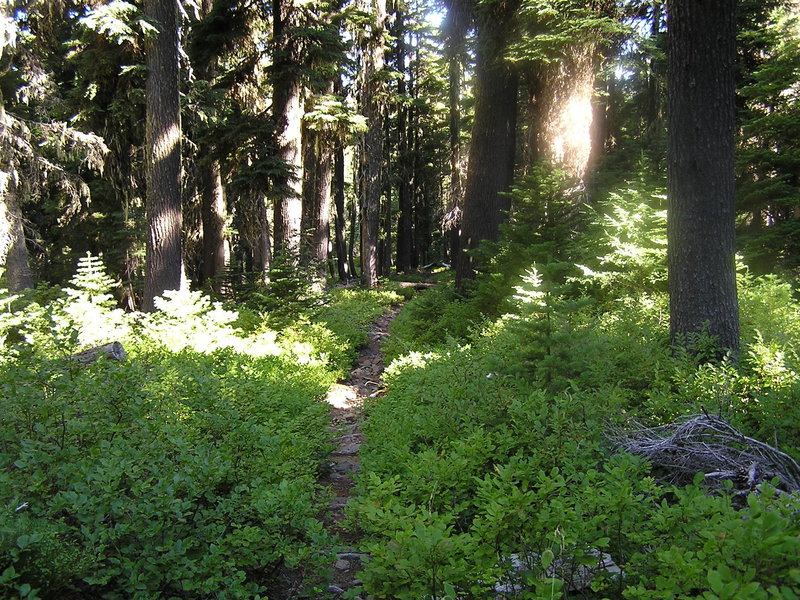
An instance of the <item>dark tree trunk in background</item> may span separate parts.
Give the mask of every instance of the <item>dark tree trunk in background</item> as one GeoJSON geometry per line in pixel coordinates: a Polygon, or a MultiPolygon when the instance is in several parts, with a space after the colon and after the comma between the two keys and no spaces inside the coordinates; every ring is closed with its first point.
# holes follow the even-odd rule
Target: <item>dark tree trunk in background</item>
{"type": "Polygon", "coordinates": [[[16,186],[10,177],[5,182],[5,189],[0,189],[0,265],[4,270],[3,275],[6,280],[6,286],[10,292],[18,292],[33,287],[33,278],[29,263],[22,216],[18,203],[16,186]]]}
{"type": "Polygon", "coordinates": [[[303,192],[303,230],[306,242],[305,260],[315,268],[317,278],[321,281],[326,280],[326,268],[328,256],[331,192],[333,163],[331,150],[334,140],[324,131],[317,131],[305,126],[304,131],[304,169],[303,192]]]}
{"type": "Polygon", "coordinates": [[[265,283],[272,264],[272,246],[271,229],[269,219],[269,214],[266,197],[259,197],[256,202],[256,220],[258,229],[252,249],[253,255],[253,271],[259,275],[259,282],[265,283]]]}
{"type": "MultiPolygon", "coordinates": [[[[18,191],[14,172],[16,168],[4,139],[0,149],[0,268],[4,269],[3,275],[9,292],[17,292],[33,287],[33,278],[29,263],[29,257],[24,233],[23,220],[18,199],[18,191]]],[[[5,110],[3,94],[0,88],[0,127],[7,131],[11,129],[11,123],[5,110]]],[[[7,16],[4,10],[0,10],[0,17],[7,16]]]]}
{"type": "MultiPolygon", "coordinates": [[[[662,97],[662,83],[664,79],[663,66],[659,68],[659,64],[653,56],[649,61],[649,71],[647,75],[647,105],[645,113],[645,118],[648,126],[651,127],[660,121],[662,117],[663,98],[662,97]]],[[[659,35],[661,31],[662,17],[662,0],[654,0],[652,9],[651,34],[651,39],[656,39],[659,35]]]]}
{"type": "MultiPolygon", "coordinates": [[[[211,280],[215,290],[219,288],[218,278],[223,273],[229,258],[225,237],[225,225],[227,218],[225,190],[219,161],[211,158],[212,148],[209,144],[200,144],[199,159],[208,161],[200,166],[201,179],[202,217],[203,239],[201,281],[211,280]]],[[[212,85],[216,74],[218,56],[205,56],[201,58],[194,53],[193,59],[198,75],[212,85]]],[[[207,18],[213,9],[213,0],[202,0],[202,17],[207,18]]]]}
{"type": "Polygon", "coordinates": [[[158,25],[159,34],[145,39],[146,64],[148,71],[146,84],[146,204],[148,231],[146,254],[147,262],[142,310],[154,311],[154,299],[165,291],[180,289],[182,270],[182,219],[180,187],[181,183],[181,132],[178,77],[178,37],[176,0],[145,0],[144,13],[158,25]]]}
{"type": "Polygon", "coordinates": [[[406,273],[411,270],[413,238],[412,215],[412,183],[411,158],[409,154],[409,106],[407,100],[407,88],[405,68],[406,57],[405,28],[405,13],[399,8],[395,17],[395,23],[397,40],[395,62],[400,75],[397,80],[397,91],[399,100],[397,108],[398,138],[398,205],[396,271],[406,273]]]}
{"type": "Polygon", "coordinates": [[[337,271],[340,280],[345,281],[350,278],[350,272],[347,257],[347,246],[345,236],[346,223],[345,210],[344,151],[343,146],[341,142],[337,142],[334,157],[333,192],[336,216],[335,217],[335,248],[337,261],[337,271]]]}
{"type": "Polygon", "coordinates": [[[354,278],[357,272],[355,261],[356,233],[358,230],[358,211],[357,204],[354,200],[350,202],[351,217],[350,222],[350,238],[348,246],[348,263],[350,272],[354,278]]]}
{"type": "MultiPolygon", "coordinates": [[[[312,261],[311,254],[312,238],[314,226],[312,222],[315,210],[314,205],[316,193],[316,158],[317,132],[308,127],[308,123],[304,121],[301,126],[303,177],[301,184],[302,188],[302,203],[301,234],[302,238],[300,258],[302,264],[309,265],[312,261]]],[[[309,107],[310,98],[306,98],[307,111],[309,107]]]]}
{"type": "Polygon", "coordinates": [[[513,180],[515,156],[518,78],[516,73],[503,60],[506,38],[514,10],[508,6],[502,16],[487,15],[479,26],[478,34],[479,46],[476,69],[475,113],[464,198],[460,244],[461,250],[456,261],[456,286],[463,290],[464,281],[474,277],[474,265],[472,259],[465,251],[475,249],[482,240],[497,240],[500,226],[510,207],[510,199],[502,194],[510,188],[513,180]]]}
{"type": "Polygon", "coordinates": [[[379,241],[379,272],[382,277],[387,277],[390,275],[392,262],[392,189],[391,182],[387,181],[384,187],[384,196],[382,205],[381,226],[381,233],[379,241]]]}
{"type": "Polygon", "coordinates": [[[384,109],[383,90],[384,86],[381,75],[385,65],[385,49],[384,38],[386,15],[386,0],[374,0],[374,10],[373,21],[368,30],[363,51],[363,78],[361,96],[361,110],[368,122],[368,129],[363,138],[360,156],[363,182],[360,201],[361,209],[361,275],[363,287],[374,288],[378,281],[378,245],[380,210],[380,200],[383,187],[382,180],[384,149],[384,109]]]}
{"type": "Polygon", "coordinates": [[[667,5],[669,17],[668,34],[668,252],[671,332],[673,343],[684,346],[690,343],[686,336],[708,329],[722,347],[731,350],[735,357],[739,347],[739,328],[734,256],[734,172],[735,90],[734,71],[735,49],[734,0],[671,0],[667,5]]]}
{"type": "Polygon", "coordinates": [[[275,177],[276,197],[274,208],[274,255],[282,254],[293,263],[297,261],[300,251],[302,204],[302,156],[301,125],[303,113],[301,101],[302,89],[300,73],[300,43],[293,37],[300,24],[300,12],[292,0],[273,0],[273,39],[275,50],[273,73],[273,111],[280,158],[285,164],[289,172],[275,177]]]}
{"type": "MultiPolygon", "coordinates": [[[[226,215],[226,205],[225,194],[219,162],[215,160],[210,160],[208,165],[201,166],[201,181],[203,244],[202,279],[214,281],[223,273],[227,262],[227,255],[224,234],[226,215]]],[[[214,282],[214,288],[218,289],[219,283],[214,282]]]]}
{"type": "Polygon", "coordinates": [[[471,20],[471,3],[460,0],[450,0],[444,29],[445,37],[445,55],[448,65],[448,94],[450,186],[447,211],[444,218],[443,227],[448,236],[450,261],[454,261],[460,252],[460,231],[464,186],[462,170],[461,125],[461,106],[462,74],[467,55],[465,41],[467,30],[471,20]]]}

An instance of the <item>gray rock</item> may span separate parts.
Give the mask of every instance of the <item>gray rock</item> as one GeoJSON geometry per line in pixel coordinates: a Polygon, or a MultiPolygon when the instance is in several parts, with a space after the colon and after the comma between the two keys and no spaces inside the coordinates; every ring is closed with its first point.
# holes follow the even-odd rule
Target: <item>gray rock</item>
{"type": "Polygon", "coordinates": [[[343,461],[334,464],[332,468],[334,472],[341,474],[347,474],[357,472],[361,469],[359,464],[348,461],[343,461]]]}
{"type": "Polygon", "coordinates": [[[361,444],[356,442],[344,444],[331,453],[334,456],[352,456],[356,455],[359,451],[361,444]]]}
{"type": "Polygon", "coordinates": [[[329,506],[332,510],[343,509],[349,501],[349,497],[337,497],[332,499],[329,506]]]}
{"type": "Polygon", "coordinates": [[[336,555],[338,559],[356,560],[360,560],[367,555],[366,553],[350,552],[343,552],[336,555]]]}

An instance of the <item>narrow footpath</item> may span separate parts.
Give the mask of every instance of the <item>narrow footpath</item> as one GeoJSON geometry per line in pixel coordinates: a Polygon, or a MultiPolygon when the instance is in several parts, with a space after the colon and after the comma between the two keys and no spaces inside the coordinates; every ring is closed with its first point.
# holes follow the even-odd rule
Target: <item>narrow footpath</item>
{"type": "Polygon", "coordinates": [[[332,490],[333,496],[326,522],[329,531],[339,537],[341,544],[337,551],[333,579],[328,591],[337,596],[361,584],[357,577],[363,555],[358,552],[358,536],[344,527],[345,508],[353,493],[353,474],[360,470],[359,450],[364,440],[360,427],[361,409],[365,398],[381,396],[385,388],[381,378],[385,367],[381,350],[382,341],[388,336],[389,325],[401,309],[396,306],[379,318],[368,334],[368,342],[361,350],[355,367],[346,381],[332,386],[325,400],[330,404],[331,427],[336,436],[333,441],[338,445],[330,456],[330,470],[319,482],[332,490]]]}

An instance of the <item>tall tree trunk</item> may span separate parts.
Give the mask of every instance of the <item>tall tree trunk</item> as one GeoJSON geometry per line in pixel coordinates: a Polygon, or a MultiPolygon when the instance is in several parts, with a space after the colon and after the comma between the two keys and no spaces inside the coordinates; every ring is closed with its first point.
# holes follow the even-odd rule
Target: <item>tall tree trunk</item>
{"type": "Polygon", "coordinates": [[[181,167],[181,131],[178,78],[178,45],[177,6],[175,0],[144,0],[145,15],[157,23],[159,34],[147,37],[145,43],[146,64],[148,71],[146,84],[146,204],[148,231],[146,254],[147,261],[142,310],[154,311],[154,299],[167,290],[180,289],[182,272],[182,219],[180,185],[181,167]]]}
{"type": "Polygon", "coordinates": [[[360,254],[362,285],[367,288],[376,287],[378,280],[378,245],[381,192],[383,188],[382,177],[384,150],[384,109],[382,72],[385,65],[385,48],[384,39],[386,16],[386,0],[373,0],[373,15],[363,50],[363,83],[361,101],[362,114],[367,118],[368,128],[363,138],[360,156],[363,181],[360,200],[361,210],[361,239],[360,254]]]}
{"type": "MultiPolygon", "coordinates": [[[[379,262],[380,267],[379,271],[381,276],[388,277],[391,271],[392,257],[392,188],[391,181],[386,178],[382,208],[381,223],[381,236],[379,242],[380,251],[379,262]]],[[[385,162],[389,163],[388,158],[385,162]]]]}
{"type": "MultiPolygon", "coordinates": [[[[662,106],[663,102],[662,95],[661,86],[664,79],[663,66],[659,68],[660,63],[656,58],[651,56],[649,63],[649,70],[647,74],[647,103],[645,113],[646,125],[649,129],[654,127],[662,118],[662,106]]],[[[661,34],[662,14],[662,6],[663,0],[653,0],[652,4],[651,31],[651,40],[655,40],[661,34]]]]}
{"type": "Polygon", "coordinates": [[[470,20],[470,3],[457,0],[451,0],[449,3],[445,27],[445,55],[448,65],[448,114],[450,182],[448,205],[443,222],[443,229],[448,239],[450,261],[455,260],[459,253],[459,243],[464,187],[462,168],[461,125],[461,102],[462,74],[466,57],[465,37],[470,20]]]}
{"type": "Polygon", "coordinates": [[[499,226],[505,219],[510,206],[510,199],[502,193],[510,188],[514,175],[518,80],[517,75],[503,60],[508,22],[514,11],[509,9],[503,17],[488,17],[478,32],[480,44],[476,67],[476,103],[465,190],[460,244],[461,250],[456,261],[456,286],[463,291],[465,280],[475,277],[472,257],[464,251],[476,249],[481,240],[496,240],[499,235],[499,226]]]}
{"type": "MultiPolygon", "coordinates": [[[[307,122],[303,121],[301,128],[303,176],[302,181],[302,206],[301,229],[302,237],[300,259],[302,264],[306,266],[310,265],[312,261],[311,254],[312,237],[314,225],[312,221],[315,209],[314,205],[317,185],[316,177],[317,143],[317,131],[310,128],[307,122]]],[[[310,110],[312,99],[306,96],[306,113],[310,110]]]]}
{"type": "Polygon", "coordinates": [[[359,216],[358,203],[354,200],[349,201],[350,209],[350,237],[348,247],[348,262],[350,272],[354,278],[357,272],[355,261],[356,234],[358,230],[359,216]]]}
{"type": "Polygon", "coordinates": [[[218,289],[217,278],[224,272],[228,259],[224,233],[226,217],[226,209],[225,192],[219,162],[212,159],[207,165],[201,165],[201,181],[203,244],[202,281],[212,280],[214,289],[218,289]]]}
{"type": "Polygon", "coordinates": [[[527,112],[528,138],[526,144],[527,154],[525,164],[527,169],[539,162],[544,162],[563,170],[570,176],[582,181],[586,176],[592,152],[592,128],[594,112],[593,101],[596,73],[599,63],[596,46],[592,43],[575,43],[565,59],[550,63],[537,64],[529,75],[529,90],[527,112]]]}
{"type": "Polygon", "coordinates": [[[345,211],[344,150],[341,142],[337,142],[334,157],[334,167],[333,184],[335,209],[336,213],[335,222],[335,249],[337,260],[337,271],[340,280],[345,281],[351,276],[347,259],[348,255],[347,250],[347,245],[345,237],[346,221],[345,211]]]}
{"type": "Polygon", "coordinates": [[[736,355],[739,347],[739,328],[734,256],[734,221],[735,41],[734,0],[669,0],[668,5],[668,255],[671,335],[675,345],[690,345],[688,337],[705,329],[717,339],[719,345],[736,355]]]}
{"type": "Polygon", "coordinates": [[[274,177],[277,194],[274,207],[274,253],[283,255],[292,262],[296,262],[300,252],[302,205],[302,156],[301,125],[303,113],[301,100],[302,92],[300,73],[300,45],[293,36],[300,25],[300,12],[292,0],[273,0],[273,38],[275,47],[273,89],[273,110],[280,157],[287,169],[287,173],[274,177]]]}
{"type": "Polygon", "coordinates": [[[0,267],[4,270],[3,274],[6,280],[7,289],[12,292],[17,292],[33,287],[33,276],[29,265],[28,254],[24,232],[22,215],[17,200],[17,188],[6,169],[8,165],[2,164],[0,187],[0,267]]]}
{"type": "Polygon", "coordinates": [[[331,193],[333,162],[330,148],[333,143],[330,133],[304,127],[304,169],[303,192],[303,228],[307,246],[304,259],[314,266],[318,280],[322,281],[326,280],[326,267],[328,257],[331,193]]]}
{"type": "Polygon", "coordinates": [[[405,67],[407,53],[405,38],[406,33],[405,20],[405,14],[400,7],[395,14],[395,23],[397,42],[395,53],[395,65],[400,74],[397,80],[398,90],[397,120],[398,134],[398,199],[397,252],[396,268],[398,272],[408,273],[411,269],[411,257],[413,244],[411,170],[411,158],[409,152],[409,125],[408,121],[409,107],[405,67]]]}
{"type": "MultiPolygon", "coordinates": [[[[12,292],[18,292],[33,287],[33,279],[29,264],[22,217],[17,196],[18,192],[15,181],[17,168],[8,147],[8,141],[4,138],[10,133],[11,124],[5,109],[2,89],[0,89],[0,138],[1,142],[0,147],[0,269],[4,270],[7,287],[12,292]]],[[[10,18],[5,9],[0,9],[0,16],[10,18]]]]}
{"type": "Polygon", "coordinates": [[[271,229],[269,221],[269,213],[267,209],[267,197],[262,197],[257,200],[257,211],[256,218],[258,229],[254,244],[252,249],[253,257],[253,269],[258,275],[259,283],[266,283],[268,274],[272,264],[272,250],[271,229]]]}
{"type": "MultiPolygon", "coordinates": [[[[227,218],[227,210],[224,185],[219,160],[208,158],[206,162],[200,165],[201,183],[203,241],[202,258],[201,281],[211,280],[216,290],[219,284],[217,280],[224,271],[229,258],[225,235],[225,225],[227,218]]],[[[201,60],[194,56],[198,76],[205,79],[211,86],[216,74],[218,58],[214,56],[201,60]]],[[[213,10],[213,0],[202,0],[202,14],[205,19],[213,10]]],[[[211,155],[212,148],[208,145],[201,145],[199,153],[202,161],[211,155]]]]}
{"type": "Polygon", "coordinates": [[[419,99],[419,60],[418,39],[413,32],[410,36],[411,48],[411,56],[409,73],[408,90],[410,98],[410,105],[408,109],[408,144],[410,156],[409,162],[410,168],[409,186],[411,219],[412,219],[411,230],[411,270],[417,269],[420,265],[420,247],[419,240],[421,233],[420,187],[422,166],[422,160],[420,126],[420,116],[421,110],[417,106],[419,99]]]}

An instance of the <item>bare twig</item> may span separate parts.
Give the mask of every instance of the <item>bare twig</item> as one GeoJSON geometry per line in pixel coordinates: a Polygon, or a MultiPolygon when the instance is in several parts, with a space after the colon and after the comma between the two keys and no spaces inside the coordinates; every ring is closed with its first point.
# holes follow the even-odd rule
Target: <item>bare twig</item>
{"type": "Polygon", "coordinates": [[[690,482],[696,473],[704,473],[708,482],[731,480],[740,491],[751,491],[760,483],[777,477],[780,488],[792,492],[800,490],[800,465],[790,456],[760,441],[743,434],[718,415],[713,415],[704,411],[703,414],[689,416],[679,422],[664,426],[651,428],[639,425],[634,431],[618,432],[611,438],[619,448],[636,455],[645,457],[656,467],[667,472],[666,479],[677,484],[690,482]]]}

